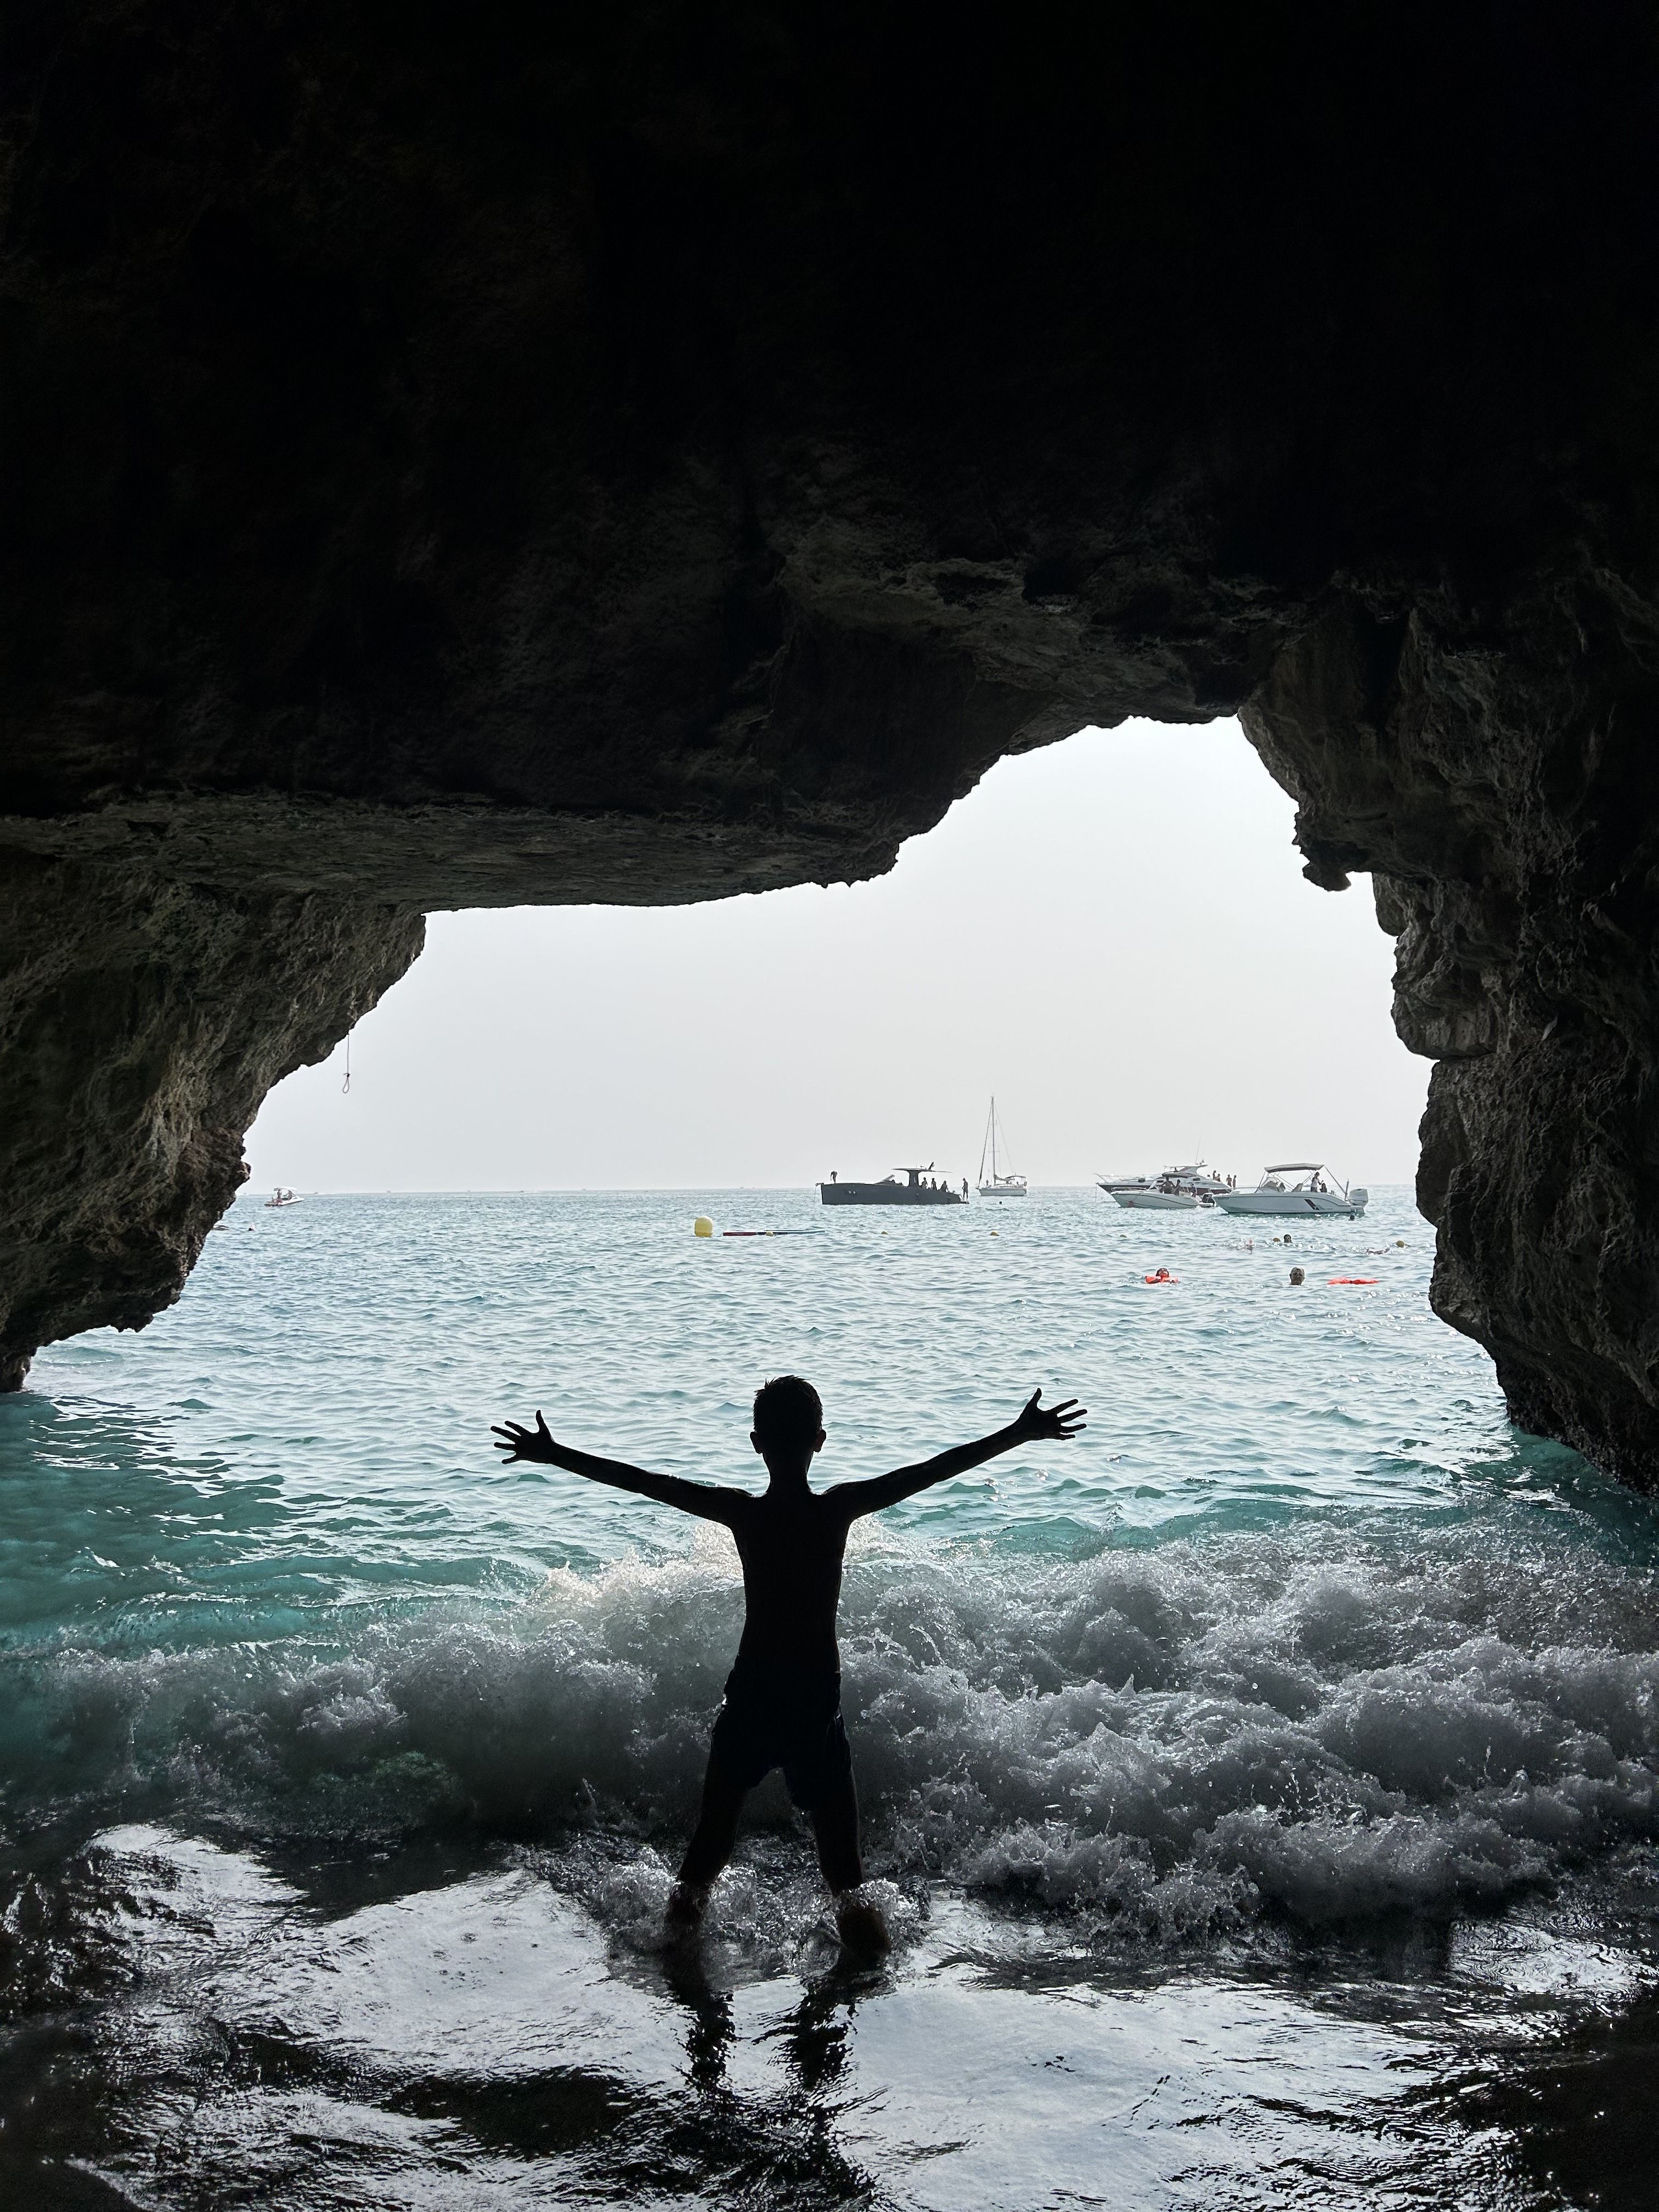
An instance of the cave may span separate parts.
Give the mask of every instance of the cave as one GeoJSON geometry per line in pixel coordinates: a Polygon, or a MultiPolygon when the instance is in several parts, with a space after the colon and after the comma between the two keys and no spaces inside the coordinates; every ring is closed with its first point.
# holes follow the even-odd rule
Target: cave
{"type": "Polygon", "coordinates": [[[7,26],[0,493],[2,705],[0,1383],[16,1389],[40,1346],[100,1324],[136,1328],[173,1300],[243,1175],[242,1136],[273,1083],[328,1051],[417,955],[428,910],[573,901],[665,904],[877,872],[1003,756],[1135,714],[1179,724],[1235,714],[1297,810],[1307,873],[1332,892],[1365,872],[1397,949],[1395,1024],[1433,1062],[1418,1196],[1437,1233],[1435,1309],[1490,1351],[1513,1419],[1638,1486],[1659,1486],[1659,1104],[1655,1103],[1656,564],[1659,38],[1643,9],[933,13],[783,4],[547,10],[240,0],[208,15],[170,0],[37,0],[7,26]]]}

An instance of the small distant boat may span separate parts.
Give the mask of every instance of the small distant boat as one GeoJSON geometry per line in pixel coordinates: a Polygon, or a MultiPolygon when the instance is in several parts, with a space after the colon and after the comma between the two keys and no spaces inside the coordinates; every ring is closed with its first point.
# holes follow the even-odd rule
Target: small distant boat
{"type": "Polygon", "coordinates": [[[271,1197],[264,1202],[266,1211],[294,1204],[303,1202],[291,1188],[284,1188],[279,1186],[275,1188],[271,1197]]]}
{"type": "Polygon", "coordinates": [[[1193,1211],[1215,1205],[1231,1188],[1225,1179],[1212,1173],[1202,1161],[1165,1167],[1158,1176],[1122,1178],[1097,1178],[1098,1187],[1121,1206],[1133,1210],[1193,1211]]]}
{"type": "Polygon", "coordinates": [[[1024,1198],[1029,1194],[1025,1176],[1012,1170],[1000,1168],[998,1146],[1000,1132],[993,1095],[976,1182],[981,1198],[1024,1198]],[[987,1180],[985,1171],[988,1152],[991,1165],[990,1178],[987,1180]]]}
{"type": "Polygon", "coordinates": [[[1364,1214],[1370,1196],[1367,1188],[1346,1185],[1332,1176],[1322,1163],[1297,1162],[1267,1167],[1259,1185],[1253,1191],[1228,1191],[1216,1201],[1229,1214],[1248,1216],[1358,1218],[1364,1214]],[[1281,1177],[1298,1175],[1305,1179],[1288,1187],[1281,1177]]]}
{"type": "Polygon", "coordinates": [[[891,1172],[879,1182],[842,1183],[833,1173],[830,1182],[818,1184],[822,1202],[827,1206],[878,1205],[960,1205],[967,1203],[967,1186],[965,1178],[959,1192],[946,1181],[942,1183],[935,1176],[933,1163],[925,1167],[915,1166],[891,1172]],[[907,1178],[903,1182],[898,1179],[901,1173],[907,1178]]]}

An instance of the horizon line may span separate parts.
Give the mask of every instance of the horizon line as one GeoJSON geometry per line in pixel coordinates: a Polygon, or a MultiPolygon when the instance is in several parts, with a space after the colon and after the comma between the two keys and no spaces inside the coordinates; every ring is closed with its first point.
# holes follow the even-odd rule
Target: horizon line
{"type": "MultiPolygon", "coordinates": [[[[753,1194],[816,1192],[820,1184],[816,1181],[806,1183],[742,1185],[708,1183],[692,1185],[466,1186],[310,1187],[276,1184],[275,1188],[290,1188],[301,1197],[362,1195],[662,1195],[690,1196],[710,1192],[753,1194]]],[[[1030,1190],[1088,1191],[1101,1187],[1094,1178],[1086,1182],[1029,1183],[1030,1190]]],[[[1414,1182],[1378,1183],[1374,1189],[1415,1189],[1414,1182]]],[[[246,1185],[238,1190],[231,1203],[257,1194],[246,1185]]]]}

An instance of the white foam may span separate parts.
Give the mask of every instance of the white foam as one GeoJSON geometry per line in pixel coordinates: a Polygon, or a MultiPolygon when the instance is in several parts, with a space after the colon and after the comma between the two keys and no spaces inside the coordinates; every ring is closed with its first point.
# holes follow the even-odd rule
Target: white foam
{"type": "MultiPolygon", "coordinates": [[[[1650,1578],[1612,1566],[1586,1547],[1497,1546],[1492,1525],[1404,1541],[1325,1527],[1053,1565],[867,1541],[850,1560],[842,1619],[846,1703],[874,1865],[903,1881],[939,1878],[1157,1942],[1192,1939],[1273,1908],[1309,1923],[1394,1908],[1443,1912],[1504,1899],[1659,1828],[1659,1603],[1650,1578]]],[[[734,1563],[723,1537],[679,1561],[555,1577],[531,1605],[374,1628],[335,1655],[288,1644],[126,1657],[68,1649],[46,1662],[41,1689],[93,1795],[143,1785],[161,1799],[297,1830],[393,1826],[446,1804],[635,1839],[622,1859],[568,1860],[572,1878],[617,1929],[658,1922],[667,1866],[694,1812],[710,1719],[741,1620],[734,1563]]],[[[762,1824],[791,1817],[772,1784],[755,1804],[762,1824]]],[[[732,1889],[728,1908],[754,1932],[763,1908],[732,1889]]],[[[801,1905],[789,1905],[775,1941],[799,1941],[801,1905]]]]}

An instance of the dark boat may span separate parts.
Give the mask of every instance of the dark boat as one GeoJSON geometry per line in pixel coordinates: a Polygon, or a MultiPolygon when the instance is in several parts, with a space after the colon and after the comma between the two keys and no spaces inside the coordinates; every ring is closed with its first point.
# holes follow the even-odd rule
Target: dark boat
{"type": "Polygon", "coordinates": [[[927,1168],[910,1167],[902,1171],[908,1180],[900,1182],[897,1170],[878,1182],[841,1182],[834,1179],[818,1185],[823,1205],[961,1205],[966,1203],[966,1185],[959,1191],[950,1185],[923,1180],[934,1172],[931,1162],[927,1168]]]}

